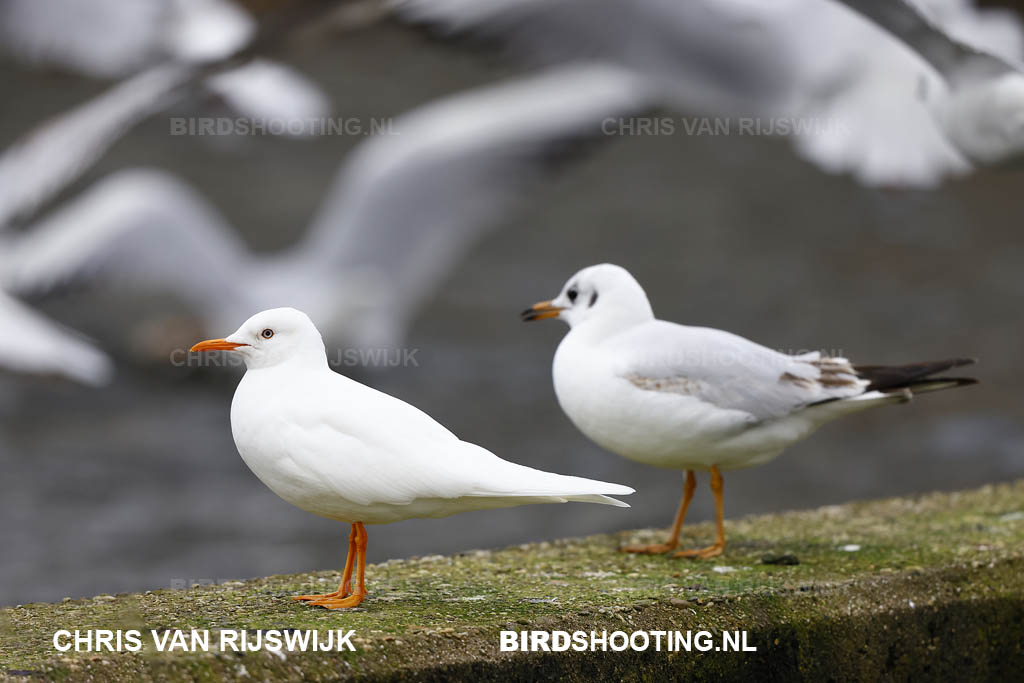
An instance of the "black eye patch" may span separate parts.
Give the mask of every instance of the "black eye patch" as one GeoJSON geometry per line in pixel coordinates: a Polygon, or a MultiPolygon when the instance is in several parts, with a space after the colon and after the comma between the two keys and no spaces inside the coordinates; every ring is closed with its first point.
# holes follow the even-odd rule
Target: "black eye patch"
{"type": "Polygon", "coordinates": [[[591,296],[589,302],[588,307],[593,307],[594,305],[598,299],[598,294],[595,290],[591,296]]]}
{"type": "Polygon", "coordinates": [[[567,296],[570,302],[575,302],[576,298],[577,300],[578,292],[574,286],[567,291],[567,296]]]}

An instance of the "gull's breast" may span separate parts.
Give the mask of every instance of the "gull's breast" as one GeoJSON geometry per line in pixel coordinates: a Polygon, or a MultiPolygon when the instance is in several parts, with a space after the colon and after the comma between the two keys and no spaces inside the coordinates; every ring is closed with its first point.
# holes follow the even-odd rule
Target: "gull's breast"
{"type": "Polygon", "coordinates": [[[244,462],[260,481],[285,501],[314,514],[346,521],[365,521],[368,514],[358,502],[348,499],[335,483],[338,477],[354,478],[358,476],[358,470],[346,471],[346,450],[359,446],[357,440],[335,432],[314,429],[297,413],[302,413],[300,399],[288,400],[286,392],[271,393],[260,391],[259,387],[245,381],[250,372],[239,386],[232,404],[231,417],[232,433],[238,451],[244,462]]]}

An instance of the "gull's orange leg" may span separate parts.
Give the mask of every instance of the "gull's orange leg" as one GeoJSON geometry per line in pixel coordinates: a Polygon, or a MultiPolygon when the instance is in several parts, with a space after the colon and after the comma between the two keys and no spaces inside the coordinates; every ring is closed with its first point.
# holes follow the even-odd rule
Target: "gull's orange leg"
{"type": "Polygon", "coordinates": [[[725,543],[723,506],[723,478],[717,466],[711,466],[711,487],[714,494],[716,510],[716,540],[712,545],[701,549],[686,550],[675,553],[674,557],[691,557],[701,559],[705,559],[721,555],[724,551],[725,543]]]}
{"type": "Polygon", "coordinates": [[[663,544],[641,545],[633,545],[621,547],[620,552],[648,554],[661,554],[669,552],[678,546],[679,538],[686,515],[696,487],[696,479],[693,470],[687,470],[684,485],[684,493],[667,542],[663,544]]]}
{"type": "Polygon", "coordinates": [[[329,593],[293,596],[292,599],[298,601],[311,601],[330,598],[347,597],[351,592],[351,578],[353,567],[357,552],[356,542],[357,536],[356,524],[352,524],[350,530],[348,550],[346,563],[341,583],[336,591],[329,593]]]}
{"type": "Polygon", "coordinates": [[[357,556],[357,584],[355,590],[348,596],[327,597],[311,601],[307,604],[333,609],[353,608],[359,605],[367,595],[365,584],[365,555],[368,542],[368,536],[364,526],[360,521],[353,524],[355,531],[355,548],[357,556]]]}

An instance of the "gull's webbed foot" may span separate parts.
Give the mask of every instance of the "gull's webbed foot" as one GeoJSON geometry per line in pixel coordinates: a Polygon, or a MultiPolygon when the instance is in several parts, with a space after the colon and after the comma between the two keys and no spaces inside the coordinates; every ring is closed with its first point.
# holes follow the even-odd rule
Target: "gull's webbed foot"
{"type": "Polygon", "coordinates": [[[357,607],[364,600],[367,595],[366,593],[355,593],[346,597],[326,598],[326,599],[311,601],[306,604],[322,607],[329,609],[345,609],[357,607]]]}
{"type": "Polygon", "coordinates": [[[659,543],[661,544],[637,545],[629,545],[620,547],[618,552],[641,554],[664,554],[669,552],[675,548],[677,544],[659,543]]]}
{"type": "Polygon", "coordinates": [[[674,558],[686,557],[696,559],[707,559],[722,555],[724,551],[725,543],[715,543],[714,545],[699,549],[689,549],[676,552],[673,556],[674,558]]]}

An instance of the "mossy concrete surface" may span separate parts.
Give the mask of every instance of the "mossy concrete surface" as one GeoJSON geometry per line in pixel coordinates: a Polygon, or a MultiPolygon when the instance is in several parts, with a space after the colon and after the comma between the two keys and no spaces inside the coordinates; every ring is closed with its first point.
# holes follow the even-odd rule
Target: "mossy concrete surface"
{"type": "MultiPolygon", "coordinates": [[[[0,674],[12,680],[239,680],[440,679],[503,680],[569,679],[650,680],[684,676],[707,679],[756,676],[771,679],[1012,678],[1024,671],[1024,481],[968,491],[862,503],[727,521],[727,554],[707,562],[617,553],[619,544],[661,540],[664,530],[648,530],[384,563],[367,568],[370,597],[357,611],[329,611],[291,602],[290,594],[331,590],[340,578],[337,571],[282,576],[179,590],[166,590],[4,608],[0,623],[0,674]],[[157,653],[150,647],[141,652],[56,653],[52,638],[57,629],[139,629],[148,643],[150,629],[319,629],[355,629],[356,652],[157,653]],[[499,652],[500,630],[595,630],[746,630],[755,652],[499,652]]],[[[713,531],[706,523],[685,530],[686,545],[707,544],[713,531]]]]}

